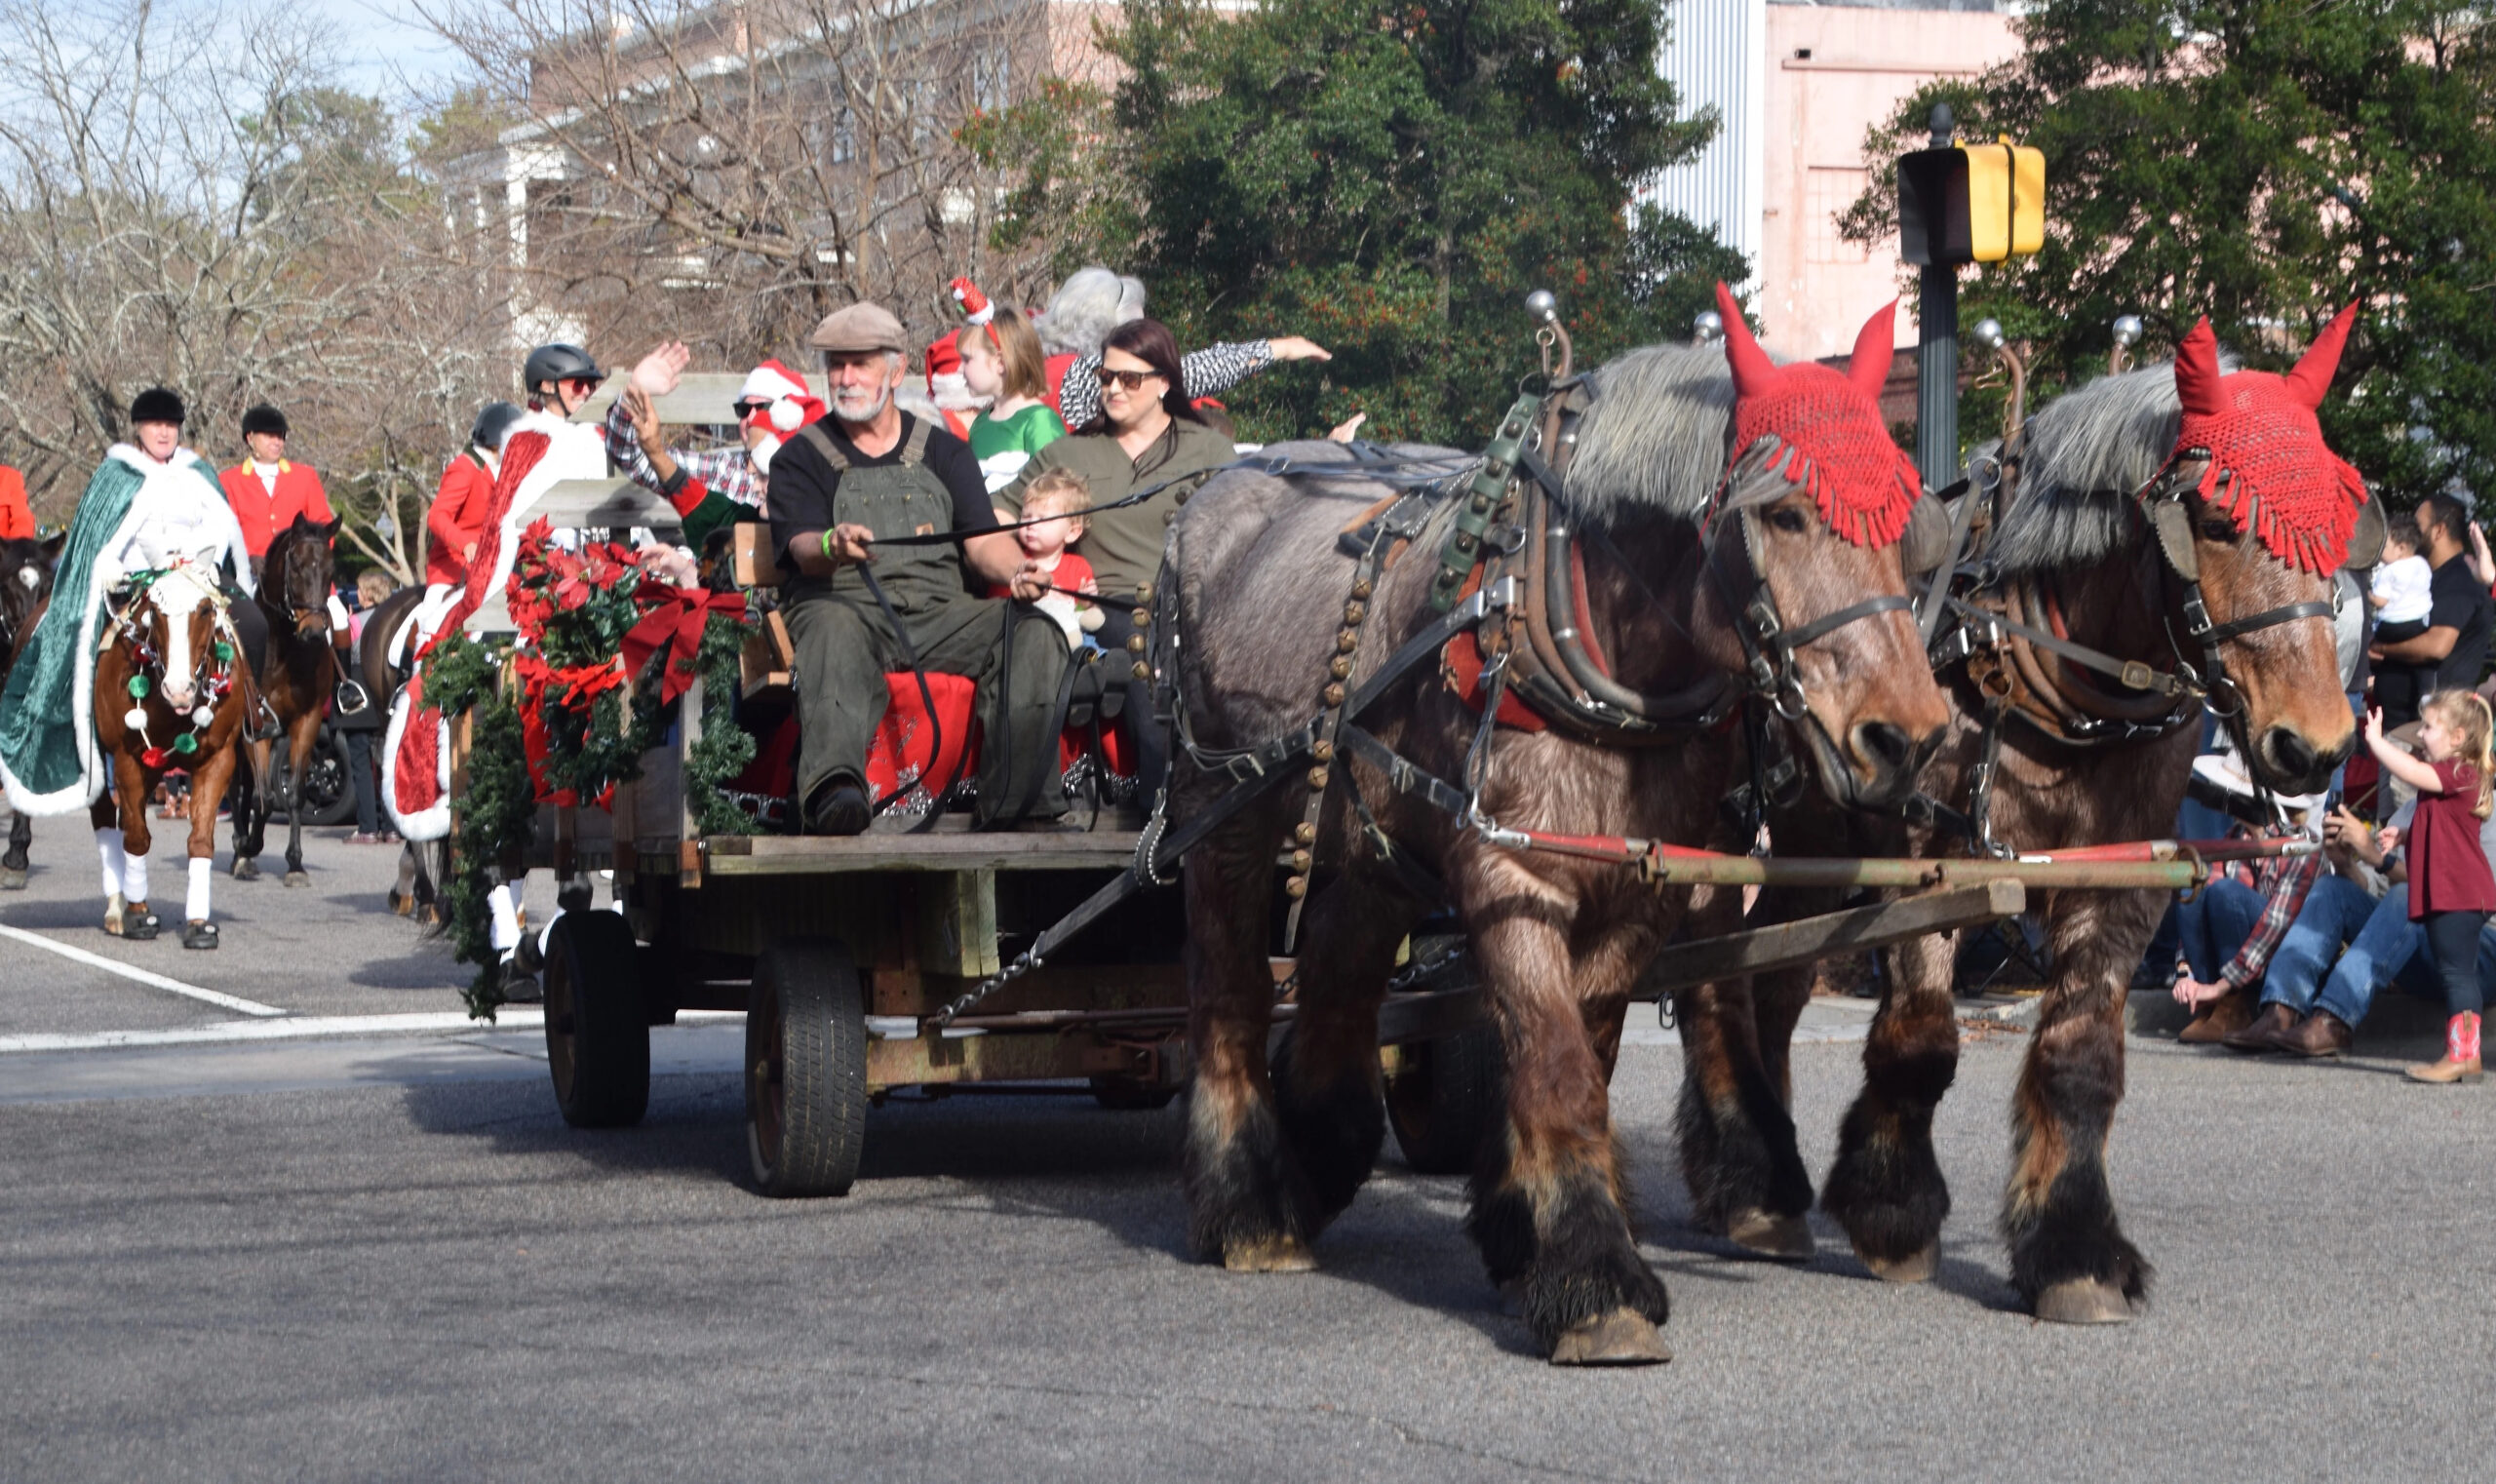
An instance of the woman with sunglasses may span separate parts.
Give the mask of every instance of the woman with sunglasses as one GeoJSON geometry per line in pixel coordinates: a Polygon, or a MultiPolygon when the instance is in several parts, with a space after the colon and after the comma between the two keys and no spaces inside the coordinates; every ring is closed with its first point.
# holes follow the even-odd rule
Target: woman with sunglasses
{"type": "MultiPolygon", "coordinates": [[[[1079,546],[1095,572],[1107,619],[1098,639],[1113,654],[1124,650],[1139,591],[1152,581],[1160,563],[1166,527],[1194,488],[1235,456],[1231,443],[1204,423],[1188,400],[1176,339],[1162,323],[1145,318],[1121,325],[1108,336],[1096,375],[1102,409],[1098,419],[1034,453],[1016,481],[994,496],[1002,513],[1018,512],[1031,482],[1052,469],[1067,468],[1085,478],[1094,511],[1079,546]],[[1146,501],[1123,508],[1109,508],[1140,488],[1163,486],[1146,501]]],[[[1131,682],[1124,709],[1137,746],[1140,781],[1148,791],[1158,787],[1166,762],[1166,742],[1152,725],[1148,683],[1131,682]]]]}

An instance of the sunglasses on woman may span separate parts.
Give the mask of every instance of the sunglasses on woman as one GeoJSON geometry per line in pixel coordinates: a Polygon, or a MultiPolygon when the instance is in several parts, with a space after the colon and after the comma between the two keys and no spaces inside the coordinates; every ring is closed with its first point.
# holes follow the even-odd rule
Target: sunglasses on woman
{"type": "Polygon", "coordinates": [[[1105,366],[1097,369],[1099,383],[1105,389],[1114,385],[1120,386],[1130,392],[1136,391],[1148,380],[1160,379],[1161,372],[1151,371],[1113,370],[1105,366]]]}

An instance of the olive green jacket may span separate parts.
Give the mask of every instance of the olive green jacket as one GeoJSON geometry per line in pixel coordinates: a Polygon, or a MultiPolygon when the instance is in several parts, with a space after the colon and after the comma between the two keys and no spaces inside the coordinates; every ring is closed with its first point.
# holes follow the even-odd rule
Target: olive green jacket
{"type": "Polygon", "coordinates": [[[1070,469],[1087,479],[1093,515],[1075,548],[1091,565],[1103,595],[1130,596],[1151,581],[1160,565],[1166,529],[1178,510],[1213,471],[1233,461],[1236,455],[1230,440],[1192,420],[1174,419],[1168,432],[1132,462],[1114,437],[1107,433],[1071,436],[1053,442],[1035,453],[1013,482],[994,496],[1000,510],[1020,512],[1026,488],[1042,473],[1055,468],[1070,469]],[[1115,511],[1101,511],[1136,489],[1176,480],[1141,504],[1115,511]]]}

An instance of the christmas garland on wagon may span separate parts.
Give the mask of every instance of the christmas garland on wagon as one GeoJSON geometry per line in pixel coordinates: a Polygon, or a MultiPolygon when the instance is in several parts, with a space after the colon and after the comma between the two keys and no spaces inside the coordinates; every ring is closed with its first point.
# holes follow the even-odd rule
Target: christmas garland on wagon
{"type": "Polygon", "coordinates": [[[687,753],[682,782],[697,827],[702,834],[751,834],[755,822],[722,793],[755,757],[755,740],[732,722],[741,650],[751,622],[744,595],[670,585],[638,564],[632,549],[608,542],[560,547],[543,518],[524,530],[506,594],[518,643],[490,645],[453,632],[422,658],[424,694],[448,716],[470,716],[467,772],[445,904],[457,959],[480,966],[466,996],[471,1015],[489,1019],[503,999],[501,956],[492,948],[489,897],[506,865],[526,858],[538,803],[609,805],[617,787],[639,779],[643,755],[665,735],[674,707],[697,676],[703,681],[703,735],[687,753]]]}

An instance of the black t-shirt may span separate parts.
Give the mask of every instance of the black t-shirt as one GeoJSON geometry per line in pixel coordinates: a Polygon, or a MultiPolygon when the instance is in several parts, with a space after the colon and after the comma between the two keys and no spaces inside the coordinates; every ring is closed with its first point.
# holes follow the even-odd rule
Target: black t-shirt
{"type": "Polygon", "coordinates": [[[2456,642],[2446,658],[2433,667],[2434,688],[2473,688],[2477,684],[2487,657],[2492,618],[2496,618],[2496,602],[2472,571],[2466,555],[2458,554],[2434,570],[2431,581],[2430,628],[2448,627],[2456,630],[2456,642]]]}
{"type": "MultiPolygon", "coordinates": [[[[789,541],[802,531],[830,529],[838,474],[807,439],[793,434],[777,449],[770,461],[766,494],[775,559],[785,567],[790,564],[789,541]]],[[[997,525],[979,465],[966,444],[942,427],[930,427],[922,462],[953,494],[953,530],[971,531],[994,528],[997,525]]],[[[897,465],[916,418],[904,411],[899,438],[891,450],[874,457],[863,455],[844,434],[838,420],[828,416],[819,424],[854,468],[897,465]]]]}

